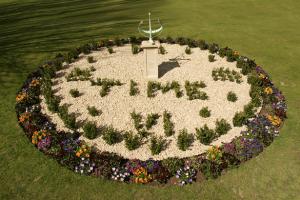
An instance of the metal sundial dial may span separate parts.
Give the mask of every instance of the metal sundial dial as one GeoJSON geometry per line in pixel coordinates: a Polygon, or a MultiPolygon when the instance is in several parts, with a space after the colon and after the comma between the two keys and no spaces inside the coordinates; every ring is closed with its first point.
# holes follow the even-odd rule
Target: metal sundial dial
{"type": "Polygon", "coordinates": [[[158,22],[160,26],[158,29],[154,29],[154,31],[151,26],[151,14],[149,11],[149,30],[144,30],[139,27],[143,24],[143,21],[141,21],[138,27],[139,32],[144,35],[144,36],[149,37],[149,41],[150,43],[154,43],[152,37],[153,39],[153,35],[155,34],[158,35],[162,32],[163,28],[163,26],[161,24],[159,19],[158,18],[158,22]]]}

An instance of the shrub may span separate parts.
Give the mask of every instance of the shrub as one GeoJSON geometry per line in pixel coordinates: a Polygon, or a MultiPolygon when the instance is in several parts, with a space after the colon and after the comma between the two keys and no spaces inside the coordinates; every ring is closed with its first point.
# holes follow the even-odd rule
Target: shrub
{"type": "Polygon", "coordinates": [[[85,136],[89,139],[95,139],[97,137],[98,133],[96,124],[93,122],[88,122],[84,124],[83,129],[85,136]]]}
{"type": "Polygon", "coordinates": [[[208,108],[209,107],[204,107],[199,111],[199,115],[204,118],[210,117],[211,113],[210,109],[209,111],[208,108]]]}
{"type": "Polygon", "coordinates": [[[163,116],[163,124],[164,132],[167,137],[170,136],[174,134],[174,125],[171,121],[171,114],[166,111],[164,111],[163,116]]]}
{"type": "Polygon", "coordinates": [[[166,140],[161,137],[161,136],[159,137],[153,136],[150,141],[150,148],[152,155],[157,155],[164,149],[166,144],[166,140]]]}
{"type": "Polygon", "coordinates": [[[204,126],[200,128],[201,129],[196,128],[196,134],[197,138],[202,144],[209,145],[213,140],[216,136],[215,131],[213,129],[209,129],[207,125],[205,124],[204,126]]]}
{"type": "Polygon", "coordinates": [[[115,53],[112,47],[108,47],[107,49],[109,53],[110,54],[115,53]]]}
{"type": "Polygon", "coordinates": [[[161,84],[157,82],[151,81],[149,81],[147,85],[147,96],[150,97],[150,98],[155,96],[155,92],[156,92],[161,89],[161,84]]]}
{"type": "Polygon", "coordinates": [[[232,82],[236,81],[238,84],[242,82],[242,76],[237,71],[233,70],[229,70],[229,68],[224,69],[224,67],[219,67],[221,68],[216,68],[212,70],[212,74],[213,80],[217,81],[219,80],[224,81],[228,80],[232,82]]]}
{"type": "Polygon", "coordinates": [[[66,126],[67,128],[74,129],[76,128],[76,118],[74,114],[68,114],[68,109],[67,105],[63,105],[58,108],[58,114],[66,126]]]}
{"type": "Polygon", "coordinates": [[[138,45],[133,44],[131,45],[132,49],[132,53],[134,54],[138,54],[140,51],[140,49],[138,45]]]}
{"type": "Polygon", "coordinates": [[[81,80],[79,81],[89,80],[89,79],[91,75],[90,71],[89,69],[81,70],[81,69],[77,67],[73,69],[66,77],[67,81],[76,81],[81,80]]]}
{"type": "Polygon", "coordinates": [[[187,95],[189,100],[199,99],[204,100],[208,99],[208,97],[206,93],[202,91],[199,90],[199,88],[203,88],[206,87],[205,83],[203,81],[199,82],[198,81],[190,83],[189,81],[185,81],[185,85],[186,93],[187,95]]]}
{"type": "Polygon", "coordinates": [[[95,106],[91,106],[93,107],[88,106],[87,108],[88,112],[91,116],[96,116],[100,114],[100,111],[95,108],[95,106]]]}
{"type": "Polygon", "coordinates": [[[131,114],[130,112],[131,118],[132,118],[134,122],[134,127],[137,129],[135,130],[139,130],[143,128],[142,119],[142,115],[140,113],[136,113],[134,110],[131,114]]]}
{"type": "Polygon", "coordinates": [[[165,49],[162,45],[160,45],[158,51],[159,49],[159,54],[162,54],[163,55],[167,53],[165,49]]]}
{"type": "Polygon", "coordinates": [[[215,53],[219,50],[219,46],[217,44],[213,43],[208,45],[208,49],[211,54],[215,53]]]}
{"type": "Polygon", "coordinates": [[[57,112],[59,108],[60,99],[56,96],[52,95],[51,97],[47,98],[46,99],[47,108],[52,112],[57,112]]]}
{"type": "Polygon", "coordinates": [[[186,129],[181,129],[177,139],[177,145],[180,150],[184,151],[188,149],[192,143],[194,138],[193,139],[193,135],[188,133],[186,129]]]}
{"type": "Polygon", "coordinates": [[[137,83],[135,82],[136,81],[130,80],[130,96],[134,96],[139,93],[139,89],[137,87],[137,83]]]}
{"type": "Polygon", "coordinates": [[[104,128],[104,131],[102,131],[103,135],[102,138],[107,144],[112,145],[116,143],[120,142],[121,138],[121,135],[119,131],[115,129],[111,126],[104,128]]]}
{"type": "Polygon", "coordinates": [[[256,64],[252,59],[251,61],[249,58],[241,56],[238,60],[237,58],[237,66],[238,68],[242,68],[242,71],[241,71],[243,75],[248,75],[246,74],[250,73],[254,68],[255,70],[256,64]]]}
{"type": "Polygon", "coordinates": [[[184,161],[182,159],[174,158],[169,158],[162,160],[162,165],[166,168],[167,168],[169,172],[173,175],[175,175],[177,171],[178,170],[184,166],[184,161]]]}
{"type": "Polygon", "coordinates": [[[88,63],[92,63],[96,61],[94,59],[93,56],[88,56],[87,59],[88,63]]]}
{"type": "Polygon", "coordinates": [[[221,175],[221,171],[222,171],[221,165],[219,165],[219,164],[208,160],[204,160],[204,161],[201,166],[201,171],[207,179],[210,178],[216,178],[221,175]]]}
{"type": "Polygon", "coordinates": [[[78,90],[79,89],[71,89],[69,92],[72,97],[75,98],[80,96],[80,94],[78,90]]]}
{"type": "Polygon", "coordinates": [[[215,60],[215,55],[209,55],[208,58],[209,62],[214,62],[215,60]]]}
{"type": "Polygon", "coordinates": [[[240,127],[246,123],[247,119],[247,118],[244,112],[239,112],[235,113],[235,114],[233,118],[233,125],[236,127],[240,127]]]}
{"type": "Polygon", "coordinates": [[[96,81],[92,80],[90,80],[92,86],[95,85],[102,86],[101,90],[100,91],[100,96],[103,97],[107,95],[110,91],[110,88],[114,86],[120,86],[123,84],[119,81],[121,80],[109,79],[105,78],[103,79],[99,78],[98,77],[96,81]]]}
{"type": "Polygon", "coordinates": [[[220,119],[222,120],[217,120],[216,122],[216,126],[215,131],[218,135],[222,135],[227,133],[231,128],[231,125],[228,123],[227,123],[225,119],[220,119]]]}
{"type": "Polygon", "coordinates": [[[124,137],[125,139],[125,145],[127,149],[131,151],[132,150],[137,149],[140,145],[141,141],[138,135],[135,135],[131,132],[127,132],[124,137]]]}
{"type": "Polygon", "coordinates": [[[91,66],[90,69],[91,73],[92,72],[96,71],[95,67],[93,66],[91,66]]]}
{"type": "Polygon", "coordinates": [[[227,100],[232,102],[236,102],[238,98],[237,99],[237,95],[233,92],[232,91],[228,92],[227,96],[227,100]]]}
{"type": "Polygon", "coordinates": [[[186,55],[187,53],[188,55],[192,53],[192,52],[190,47],[186,47],[185,51],[186,55]]]}
{"type": "Polygon", "coordinates": [[[152,127],[153,126],[157,124],[157,121],[160,116],[157,114],[148,114],[146,120],[145,127],[146,125],[147,130],[151,129],[152,127]]]}
{"type": "Polygon", "coordinates": [[[208,49],[208,45],[204,40],[200,40],[198,43],[199,46],[201,50],[205,50],[208,49]]]}

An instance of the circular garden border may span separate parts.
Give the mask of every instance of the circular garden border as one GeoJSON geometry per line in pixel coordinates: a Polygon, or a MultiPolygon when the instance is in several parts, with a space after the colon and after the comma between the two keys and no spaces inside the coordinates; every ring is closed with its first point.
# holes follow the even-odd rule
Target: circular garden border
{"type": "Polygon", "coordinates": [[[266,72],[252,60],[227,47],[223,48],[214,43],[209,44],[203,40],[194,40],[181,37],[174,39],[170,37],[157,39],[162,43],[186,45],[192,48],[198,47],[202,50],[208,50],[212,54],[217,54],[222,57],[226,57],[228,62],[237,61],[237,65],[243,75],[247,75],[247,81],[251,86],[250,95],[252,100],[245,108],[243,112],[236,113],[233,119],[234,126],[247,125],[247,131],[242,131],[239,137],[234,138],[230,143],[224,143],[221,147],[213,146],[206,152],[199,155],[185,158],[169,158],[159,161],[150,159],[145,161],[136,159],[130,160],[109,152],[100,152],[95,148],[89,146],[79,139],[80,135],[77,131],[70,132],[58,131],[55,125],[41,112],[40,101],[40,95],[43,94],[48,102],[48,107],[58,113],[60,100],[53,93],[51,89],[51,80],[62,67],[64,62],[70,63],[79,58],[80,53],[88,54],[92,51],[105,47],[120,46],[127,44],[137,45],[147,38],[131,37],[127,39],[103,40],[83,45],[63,55],[58,53],[54,59],[43,64],[35,71],[29,74],[21,89],[17,92],[15,108],[19,124],[23,129],[25,134],[38,149],[61,164],[78,173],[130,183],[166,183],[184,185],[203,178],[217,178],[223,170],[231,166],[236,166],[258,155],[266,147],[271,144],[275,137],[279,135],[279,130],[282,126],[286,116],[287,107],[285,103],[285,98],[282,94],[274,85],[266,72]],[[261,111],[255,115],[253,109],[262,105],[261,111]]]}

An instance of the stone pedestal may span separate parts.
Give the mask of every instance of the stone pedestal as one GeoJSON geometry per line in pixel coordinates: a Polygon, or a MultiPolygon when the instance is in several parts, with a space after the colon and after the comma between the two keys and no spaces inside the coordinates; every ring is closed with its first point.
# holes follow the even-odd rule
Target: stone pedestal
{"type": "Polygon", "coordinates": [[[146,71],[146,77],[150,79],[158,79],[158,51],[159,45],[160,45],[158,41],[156,41],[152,43],[148,41],[143,41],[141,45],[141,47],[143,50],[145,55],[146,63],[146,68],[145,73],[146,71]]]}

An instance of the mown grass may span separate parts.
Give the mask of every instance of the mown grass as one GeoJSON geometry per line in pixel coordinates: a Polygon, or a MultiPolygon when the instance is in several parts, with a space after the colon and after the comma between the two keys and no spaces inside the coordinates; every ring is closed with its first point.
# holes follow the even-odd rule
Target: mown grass
{"type": "Polygon", "coordinates": [[[299,133],[300,127],[299,114],[300,108],[299,75],[300,39],[299,12],[300,2],[292,0],[281,1],[277,0],[230,0],[215,0],[205,1],[193,0],[187,1],[173,0],[149,1],[119,0],[89,1],[77,0],[72,1],[2,0],[0,4],[0,139],[0,199],[300,199],[300,151],[299,146],[300,138],[299,133]],[[287,120],[282,130],[280,137],[260,155],[236,169],[230,170],[219,178],[181,188],[169,186],[158,187],[135,185],[126,185],[94,178],[80,176],[62,167],[54,161],[49,159],[30,145],[17,124],[14,109],[15,93],[21,85],[27,74],[43,61],[48,59],[57,53],[91,40],[106,37],[127,37],[133,34],[137,34],[137,25],[140,19],[146,18],[149,10],[153,11],[153,16],[160,16],[165,28],[163,35],[182,36],[201,38],[234,48],[243,54],[253,58],[269,72],[275,83],[285,94],[289,108],[287,120]]]}

